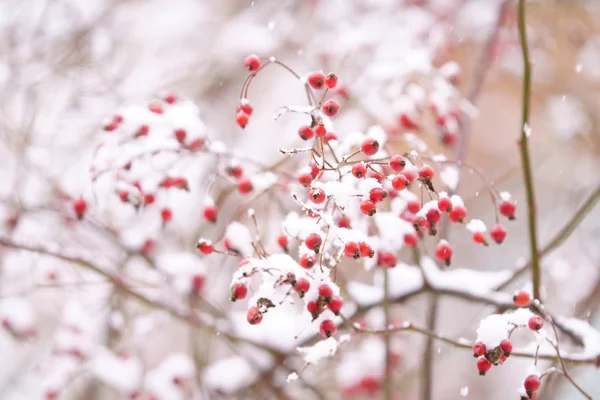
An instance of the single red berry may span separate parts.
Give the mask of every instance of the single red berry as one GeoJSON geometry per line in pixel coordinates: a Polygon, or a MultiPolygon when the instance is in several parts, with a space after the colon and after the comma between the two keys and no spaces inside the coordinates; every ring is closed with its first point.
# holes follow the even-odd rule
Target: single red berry
{"type": "Polygon", "coordinates": [[[164,224],[172,220],[173,215],[171,210],[169,208],[165,208],[161,210],[161,218],[164,224]]]}
{"type": "Polygon", "coordinates": [[[530,294],[522,290],[516,293],[513,297],[513,301],[515,305],[519,307],[523,307],[528,306],[531,300],[530,294]]]}
{"type": "Polygon", "coordinates": [[[314,137],[314,131],[309,127],[311,126],[304,125],[299,128],[298,131],[299,136],[304,140],[308,140],[314,137]]]}
{"type": "Polygon", "coordinates": [[[490,232],[490,236],[493,238],[496,243],[501,244],[505,239],[507,235],[507,230],[500,224],[496,224],[491,228],[490,232]]]}
{"type": "Polygon", "coordinates": [[[306,187],[310,185],[312,182],[314,178],[311,174],[307,173],[301,173],[298,177],[298,181],[301,185],[306,187]]]}
{"type": "Polygon", "coordinates": [[[516,219],[514,215],[516,211],[516,204],[514,201],[510,200],[505,200],[500,204],[499,209],[500,213],[511,220],[512,220],[516,219]]]}
{"type": "Polygon", "coordinates": [[[535,315],[529,318],[528,324],[529,328],[534,331],[538,331],[543,327],[544,323],[543,319],[539,316],[535,315]]]}
{"type": "Polygon", "coordinates": [[[405,158],[399,155],[395,155],[390,159],[389,164],[390,168],[396,172],[400,172],[405,169],[406,163],[405,158]]]}
{"type": "Polygon", "coordinates": [[[372,258],[374,255],[375,254],[373,250],[369,244],[365,242],[359,242],[359,246],[361,257],[365,257],[372,258]]]}
{"type": "Polygon", "coordinates": [[[187,134],[186,130],[182,129],[176,129],[174,132],[174,134],[178,142],[182,143],[184,142],[187,135],[187,134]]]}
{"type": "Polygon", "coordinates": [[[452,248],[449,243],[445,240],[440,240],[440,241],[436,247],[435,252],[436,258],[441,261],[445,261],[446,265],[450,265],[451,260],[453,253],[452,248]]]}
{"type": "Polygon", "coordinates": [[[317,312],[319,307],[319,303],[315,301],[312,301],[307,303],[307,311],[314,317],[317,312]]]}
{"type": "Polygon", "coordinates": [[[328,301],[333,295],[333,291],[332,289],[329,285],[323,284],[325,285],[321,285],[318,290],[319,296],[328,301]]]}
{"type": "Polygon", "coordinates": [[[415,214],[419,212],[421,208],[421,205],[419,201],[417,200],[409,200],[407,203],[407,209],[410,213],[415,214]]]}
{"type": "Polygon", "coordinates": [[[248,290],[247,286],[243,284],[239,283],[237,285],[236,283],[232,289],[232,295],[231,299],[232,301],[241,300],[245,298],[247,294],[248,290]]]}
{"type": "Polygon", "coordinates": [[[360,204],[360,209],[362,213],[369,216],[373,216],[376,212],[376,208],[374,203],[370,200],[363,200],[360,204]]]}
{"type": "Polygon", "coordinates": [[[260,58],[257,55],[254,54],[247,56],[244,61],[244,67],[248,70],[253,72],[259,69],[261,64],[260,58]]]}
{"type": "Polygon", "coordinates": [[[365,164],[361,162],[361,163],[354,164],[352,168],[352,173],[355,177],[360,179],[361,178],[365,177],[367,173],[367,169],[366,164],[365,164]]]}
{"type": "Polygon", "coordinates": [[[484,344],[481,342],[478,342],[474,343],[472,348],[474,357],[477,357],[485,355],[487,350],[485,344],[484,344]]]}
{"type": "Polygon", "coordinates": [[[379,149],[380,145],[378,141],[376,139],[372,138],[367,138],[362,142],[361,147],[362,152],[369,156],[371,156],[377,153],[379,149]]]}
{"type": "Polygon", "coordinates": [[[314,188],[309,191],[309,198],[313,203],[317,204],[321,204],[325,201],[326,197],[325,193],[322,189],[318,188],[314,188]]]}
{"type": "Polygon", "coordinates": [[[118,123],[114,121],[111,121],[103,126],[103,129],[108,132],[111,132],[117,129],[118,125],[118,123]]]}
{"type": "Polygon", "coordinates": [[[118,191],[118,195],[121,201],[123,202],[127,202],[129,199],[129,192],[125,190],[120,190],[122,191],[118,191]]]}
{"type": "Polygon", "coordinates": [[[465,207],[461,205],[457,205],[452,208],[452,209],[448,215],[448,218],[453,222],[458,223],[462,223],[466,217],[467,213],[467,211],[465,207]]]}
{"type": "Polygon", "coordinates": [[[238,188],[239,192],[243,194],[247,194],[251,192],[253,189],[253,185],[250,179],[246,178],[242,179],[238,182],[238,188]]]}
{"type": "Polygon", "coordinates": [[[212,242],[212,241],[204,239],[200,239],[197,244],[197,247],[200,252],[206,255],[211,254],[214,250],[214,246],[212,242]]]}
{"type": "Polygon", "coordinates": [[[149,135],[148,134],[149,132],[149,126],[144,124],[145,125],[141,125],[136,133],[136,137],[149,135]]]}
{"type": "Polygon", "coordinates": [[[321,323],[320,327],[320,331],[321,335],[325,338],[328,338],[336,334],[337,330],[337,326],[336,325],[333,321],[329,320],[325,320],[321,323]]]}
{"type": "Polygon", "coordinates": [[[492,365],[492,363],[484,357],[480,357],[477,361],[477,368],[479,372],[479,375],[483,376],[491,369],[492,365]]]}
{"type": "Polygon", "coordinates": [[[449,197],[445,196],[441,196],[438,200],[438,209],[443,212],[451,212],[452,208],[452,203],[449,197]]]}
{"type": "Polygon", "coordinates": [[[327,142],[337,140],[338,138],[335,132],[328,131],[325,136],[325,141],[327,142]]]}
{"type": "Polygon", "coordinates": [[[382,252],[378,254],[378,264],[381,265],[388,267],[395,267],[397,263],[397,259],[396,255],[390,252],[382,252]]]}
{"type": "Polygon", "coordinates": [[[190,142],[189,149],[192,151],[197,151],[201,149],[204,146],[205,142],[203,139],[199,138],[196,138],[198,139],[194,139],[191,144],[190,142]]]}
{"type": "Polygon", "coordinates": [[[320,235],[316,233],[311,233],[306,237],[304,242],[306,246],[307,247],[312,250],[316,253],[318,254],[321,246],[322,244],[322,239],[320,235]]]}
{"type": "Polygon", "coordinates": [[[424,165],[419,169],[418,173],[420,178],[423,179],[429,179],[429,180],[433,179],[434,175],[434,170],[428,165],[424,165]]]}
{"type": "Polygon", "coordinates": [[[323,87],[325,78],[323,72],[317,71],[316,72],[312,72],[308,77],[308,82],[311,87],[315,89],[320,89],[323,87]]]}
{"type": "Polygon", "coordinates": [[[426,214],[426,218],[428,222],[432,225],[434,225],[438,222],[439,222],[441,218],[441,214],[439,210],[434,208],[430,208],[426,214]]]}
{"type": "Polygon", "coordinates": [[[342,216],[338,221],[338,227],[342,228],[346,228],[349,229],[351,225],[350,226],[350,222],[348,218],[344,216],[342,216]]]}
{"type": "Polygon", "coordinates": [[[406,168],[403,172],[403,173],[410,183],[413,183],[415,180],[417,176],[415,172],[411,170],[406,170],[406,168]]]}
{"type": "Polygon", "coordinates": [[[162,114],[164,111],[162,106],[158,103],[151,103],[148,107],[151,112],[158,114],[162,114]]]}
{"type": "Polygon", "coordinates": [[[143,196],[143,201],[144,205],[149,205],[154,203],[155,202],[155,198],[154,194],[150,193],[145,193],[143,196]]]}
{"type": "Polygon", "coordinates": [[[336,74],[332,73],[329,73],[325,76],[324,81],[325,85],[330,89],[332,89],[336,87],[337,86],[338,78],[336,74]]]}
{"type": "Polygon", "coordinates": [[[177,100],[177,96],[173,93],[168,93],[168,94],[164,96],[163,100],[167,103],[170,104],[174,104],[177,100]]]}
{"type": "Polygon", "coordinates": [[[406,233],[403,238],[406,245],[413,247],[417,245],[419,240],[419,238],[417,234],[415,233],[406,233]]]}
{"type": "Polygon", "coordinates": [[[279,234],[277,238],[278,245],[283,249],[287,251],[288,241],[288,239],[286,235],[282,234],[279,234]]]}
{"type": "Polygon", "coordinates": [[[352,241],[345,243],[345,249],[344,247],[345,255],[348,257],[352,258],[357,259],[361,257],[361,254],[359,246],[357,242],[352,241]]]}
{"type": "Polygon", "coordinates": [[[308,254],[304,254],[300,259],[299,263],[303,268],[308,269],[312,268],[316,263],[316,257],[313,255],[308,254]]]}
{"type": "Polygon", "coordinates": [[[369,198],[372,202],[377,203],[381,202],[386,198],[388,197],[388,193],[384,189],[375,187],[377,188],[370,189],[372,190],[369,193],[369,198]]]}
{"type": "Polygon", "coordinates": [[[212,205],[208,206],[206,206],[203,211],[204,218],[209,221],[213,223],[216,223],[217,219],[217,210],[216,206],[212,205]]]}
{"type": "Polygon", "coordinates": [[[194,295],[199,295],[202,290],[204,286],[205,281],[205,277],[201,275],[197,274],[192,275],[191,284],[191,290],[194,295]]]}
{"type": "Polygon", "coordinates": [[[225,168],[226,173],[230,176],[237,179],[241,178],[243,175],[243,170],[241,166],[237,165],[230,165],[225,168]]]}
{"type": "Polygon", "coordinates": [[[242,128],[246,128],[245,127],[248,123],[249,119],[249,115],[243,111],[239,111],[236,116],[236,121],[238,125],[242,128]]]}
{"type": "MultiPolygon", "coordinates": [[[[395,190],[400,191],[410,186],[410,182],[409,181],[404,174],[397,174],[399,175],[395,175],[392,179],[392,186],[395,190]]],[[[419,207],[420,210],[420,205],[417,203],[419,207]]]]}
{"type": "Polygon", "coordinates": [[[315,133],[318,137],[322,138],[326,136],[327,132],[327,131],[323,123],[322,122],[318,124],[315,129],[315,133]]]}
{"type": "Polygon", "coordinates": [[[512,343],[509,339],[504,339],[500,344],[500,348],[503,352],[506,357],[508,357],[512,351],[513,348],[512,343]]]}
{"type": "Polygon", "coordinates": [[[253,108],[248,102],[244,102],[237,105],[236,110],[238,113],[239,111],[243,111],[250,116],[253,112],[253,108]]]}
{"type": "Polygon", "coordinates": [[[80,198],[75,200],[74,200],[72,205],[73,211],[74,211],[76,216],[79,220],[83,219],[84,216],[87,210],[87,203],[84,199],[80,198]]]}
{"type": "Polygon", "coordinates": [[[324,103],[322,107],[322,111],[328,116],[331,117],[335,116],[338,112],[339,111],[339,107],[338,103],[333,100],[329,100],[324,103]]]}
{"type": "Polygon", "coordinates": [[[532,393],[537,391],[541,385],[540,381],[538,377],[534,375],[530,375],[525,379],[524,383],[524,387],[530,398],[532,393]]]}
{"type": "Polygon", "coordinates": [[[296,286],[295,284],[294,289],[299,295],[302,298],[309,289],[310,285],[309,281],[303,278],[301,278],[296,281],[296,286]]]}
{"type": "Polygon", "coordinates": [[[253,306],[249,308],[247,315],[247,320],[250,324],[254,325],[259,324],[262,320],[262,314],[256,306],[253,306]]]}
{"type": "Polygon", "coordinates": [[[447,131],[444,131],[444,132],[441,139],[443,143],[449,146],[454,146],[458,138],[458,134],[447,131]]]}
{"type": "Polygon", "coordinates": [[[419,127],[419,122],[414,118],[405,113],[402,113],[398,119],[398,124],[403,127],[407,129],[418,129],[419,127]]]}
{"type": "Polygon", "coordinates": [[[472,236],[474,242],[478,244],[483,244],[487,246],[488,245],[483,232],[474,232],[472,236]]]}
{"type": "Polygon", "coordinates": [[[328,307],[334,314],[338,315],[343,305],[343,301],[341,297],[337,296],[332,296],[330,301],[328,305],[328,307]]]}

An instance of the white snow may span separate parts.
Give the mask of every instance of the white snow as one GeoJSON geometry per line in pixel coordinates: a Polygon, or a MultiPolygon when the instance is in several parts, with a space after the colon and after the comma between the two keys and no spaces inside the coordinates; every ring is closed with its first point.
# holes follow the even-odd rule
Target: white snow
{"type": "Polygon", "coordinates": [[[36,325],[36,315],[31,303],[22,298],[14,297],[11,297],[0,300],[0,322],[5,323],[10,331],[19,336],[22,335],[27,336],[33,333],[36,325]]]}
{"type": "Polygon", "coordinates": [[[600,332],[586,321],[580,319],[563,317],[557,317],[555,320],[576,335],[581,337],[584,347],[581,353],[582,356],[587,357],[594,357],[600,355],[600,332]]]}
{"type": "Polygon", "coordinates": [[[330,337],[311,346],[297,348],[297,352],[302,355],[303,359],[310,364],[318,364],[323,359],[333,356],[337,351],[340,344],[350,340],[350,335],[341,335],[339,341],[334,337],[330,337]]]}

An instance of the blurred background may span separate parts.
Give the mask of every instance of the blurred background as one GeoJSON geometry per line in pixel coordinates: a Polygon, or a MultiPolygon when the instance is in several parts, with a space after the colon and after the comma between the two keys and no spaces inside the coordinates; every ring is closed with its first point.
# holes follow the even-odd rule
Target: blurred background
{"type": "MultiPolygon", "coordinates": [[[[347,94],[335,126],[338,132],[364,131],[374,123],[394,131],[403,84],[415,81],[427,86],[434,70],[451,61],[458,95],[473,98],[478,113],[472,121],[465,162],[485,172],[501,189],[510,191],[519,204],[517,217],[503,246],[486,248],[469,245],[470,236],[463,231],[450,234],[455,242],[469,251],[458,251],[453,266],[492,271],[514,268],[529,255],[522,176],[517,142],[521,117],[522,61],[516,25],[516,1],[486,0],[0,0],[0,215],[9,231],[15,215],[20,218],[14,235],[54,244],[61,249],[80,249],[95,257],[117,258],[123,251],[81,228],[65,230],[65,219],[41,209],[61,210],[61,196],[95,198],[88,169],[102,132],[102,121],[125,105],[144,104],[169,90],[196,103],[209,135],[267,165],[279,161],[278,148],[299,146],[296,115],[285,115],[275,122],[272,117],[279,106],[304,102],[303,87],[283,71],[275,70],[256,79],[248,94],[255,111],[251,124],[242,131],[235,122],[235,109],[246,73],[242,63],[247,54],[273,55],[301,73],[315,70],[336,71],[347,94]]],[[[0,297],[25,296],[37,312],[38,339],[21,341],[6,333],[0,334],[0,400],[43,399],[43,378],[48,371],[53,339],[67,305],[78,303],[103,341],[115,352],[134,350],[150,369],[171,353],[195,350],[202,370],[202,396],[182,398],[319,398],[297,382],[290,383],[281,394],[272,393],[255,382],[236,382],[237,367],[232,363],[210,369],[237,352],[205,332],[192,332],[183,324],[141,306],[132,306],[122,313],[129,329],[115,329],[112,298],[109,288],[99,284],[70,284],[87,275],[53,260],[1,250],[0,297]],[[130,333],[143,324],[143,316],[154,320],[141,340],[130,333]],[[63,284],[46,286],[49,271],[61,271],[63,284]]],[[[531,144],[538,203],[540,243],[544,245],[600,183],[600,1],[527,1],[528,31],[533,65],[531,144]]],[[[600,208],[591,213],[567,242],[542,260],[546,304],[556,313],[588,319],[600,328],[597,311],[600,300],[600,208]]],[[[469,351],[434,345],[431,399],[513,399],[529,360],[513,360],[484,379],[477,376],[469,351]]],[[[424,324],[431,302],[438,305],[436,330],[448,336],[473,338],[479,319],[494,309],[450,298],[423,295],[396,308],[397,317],[424,324]]],[[[192,249],[200,234],[218,237],[225,227],[205,227],[200,215],[201,196],[176,197],[179,206],[172,225],[156,239],[170,249],[192,249]]],[[[399,366],[393,372],[396,399],[421,399],[423,338],[408,334],[398,337],[399,366]]],[[[362,368],[339,355],[302,374],[325,399],[350,398],[346,376],[357,374],[344,368],[362,368]]],[[[230,307],[228,287],[235,264],[224,258],[206,263],[206,296],[227,311],[230,307]]],[[[464,174],[459,189],[471,214],[491,218],[493,209],[477,175],[464,174]]],[[[119,399],[125,397],[83,372],[60,399],[119,399]]],[[[109,211],[112,203],[100,194],[97,219],[113,226],[134,225],[140,229],[152,223],[137,216],[109,211]]],[[[455,158],[456,148],[442,144],[433,118],[426,119],[417,135],[436,151],[455,158]]],[[[548,380],[536,400],[580,398],[560,377],[548,380]]],[[[580,366],[571,373],[595,397],[600,396],[599,371],[580,366]]],[[[203,181],[212,171],[209,160],[197,163],[193,188],[204,187],[203,181]]],[[[245,202],[236,196],[223,205],[224,222],[231,218],[245,202]]],[[[272,212],[267,199],[254,205],[263,221],[272,212]]],[[[382,397],[375,389],[353,395],[356,399],[382,397]]],[[[361,350],[359,338],[339,352],[361,350]]],[[[295,371],[303,364],[291,360],[288,366],[295,371]]],[[[528,287],[525,280],[509,289],[528,287]]],[[[397,140],[398,152],[408,148],[397,140]]]]}

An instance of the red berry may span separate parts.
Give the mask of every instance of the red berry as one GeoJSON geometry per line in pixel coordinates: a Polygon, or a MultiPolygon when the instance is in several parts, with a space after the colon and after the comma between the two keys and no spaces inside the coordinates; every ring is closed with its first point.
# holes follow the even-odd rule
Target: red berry
{"type": "Polygon", "coordinates": [[[238,125],[242,128],[246,128],[245,127],[248,123],[249,119],[249,115],[243,111],[242,110],[238,112],[236,116],[236,121],[238,125]]]}
{"type": "Polygon", "coordinates": [[[311,174],[313,178],[316,178],[320,171],[319,167],[314,163],[311,163],[309,166],[311,170],[311,174]]]}
{"type": "Polygon", "coordinates": [[[390,252],[383,252],[378,254],[378,264],[381,265],[389,267],[395,267],[397,263],[397,259],[396,255],[390,252]]]}
{"type": "Polygon", "coordinates": [[[177,96],[173,93],[168,93],[168,94],[164,96],[163,100],[167,103],[170,104],[174,104],[177,100],[177,96]]]}
{"type": "Polygon", "coordinates": [[[301,185],[306,187],[310,185],[312,182],[314,178],[311,174],[307,173],[301,173],[298,177],[298,181],[301,185]]]}
{"type": "Polygon", "coordinates": [[[359,242],[359,246],[361,257],[367,257],[372,258],[374,255],[375,254],[373,250],[369,244],[365,242],[359,242]]]}
{"type": "Polygon", "coordinates": [[[452,209],[452,203],[449,197],[445,196],[443,196],[438,199],[438,209],[443,212],[450,212],[452,209]]]}
{"type": "Polygon", "coordinates": [[[212,206],[206,206],[203,211],[204,218],[209,221],[213,223],[216,223],[217,219],[217,210],[216,206],[210,205],[212,206]]]}
{"type": "Polygon", "coordinates": [[[384,189],[375,187],[377,188],[370,189],[372,190],[369,193],[369,198],[372,202],[377,203],[378,203],[384,200],[388,195],[388,194],[384,189]]]}
{"type": "Polygon", "coordinates": [[[490,233],[490,235],[494,240],[496,243],[501,244],[505,239],[507,235],[507,232],[505,228],[500,224],[496,224],[491,228],[490,233]]]}
{"type": "Polygon", "coordinates": [[[412,183],[415,181],[416,177],[416,175],[414,171],[410,170],[404,170],[403,173],[410,183],[412,183]]]}
{"type": "Polygon", "coordinates": [[[338,139],[336,134],[334,133],[336,132],[327,132],[325,136],[325,141],[328,142],[332,140],[336,140],[338,139]]]}
{"type": "Polygon", "coordinates": [[[350,222],[347,217],[343,216],[338,220],[338,227],[342,228],[346,228],[349,229],[350,227],[350,222]]]}
{"type": "Polygon", "coordinates": [[[325,338],[328,338],[336,334],[337,330],[337,326],[336,325],[333,321],[329,320],[325,320],[321,323],[320,327],[320,331],[321,335],[325,338]]]}
{"type": "Polygon", "coordinates": [[[149,126],[144,124],[145,125],[141,125],[136,133],[136,137],[149,135],[148,134],[149,132],[149,126]]]}
{"type": "Polygon", "coordinates": [[[410,213],[415,214],[419,212],[421,208],[421,205],[418,200],[409,200],[407,203],[407,209],[410,213]]]}
{"type": "Polygon", "coordinates": [[[528,324],[529,328],[534,331],[538,331],[543,327],[544,323],[543,319],[539,316],[535,315],[529,318],[528,324]]]}
{"type": "Polygon", "coordinates": [[[398,119],[398,124],[407,129],[418,129],[419,127],[418,121],[406,114],[404,112],[398,119]]]}
{"type": "Polygon", "coordinates": [[[250,179],[247,178],[241,179],[238,184],[238,188],[239,192],[243,194],[247,194],[251,192],[253,189],[253,185],[250,179]]]}
{"type": "Polygon", "coordinates": [[[538,377],[534,375],[530,375],[525,379],[524,383],[524,387],[529,396],[531,397],[531,393],[535,392],[539,389],[540,385],[540,381],[538,377]]]}
{"type": "Polygon", "coordinates": [[[404,235],[404,243],[409,246],[413,247],[416,246],[419,240],[418,235],[415,233],[409,233],[404,235]]]}
{"type": "Polygon", "coordinates": [[[375,204],[370,200],[363,200],[360,204],[360,209],[362,213],[369,216],[373,216],[376,212],[375,204]]]}
{"type": "Polygon", "coordinates": [[[345,255],[348,257],[352,258],[357,259],[361,257],[361,254],[359,246],[357,242],[352,241],[345,243],[345,249],[344,247],[345,255]]]}
{"type": "Polygon", "coordinates": [[[259,69],[261,64],[260,59],[257,55],[253,54],[248,56],[247,56],[244,61],[244,67],[250,71],[255,71],[259,69]]]}
{"type": "Polygon", "coordinates": [[[513,296],[513,303],[519,307],[523,307],[528,306],[531,300],[530,294],[526,292],[522,290],[518,292],[513,296]]]}
{"type": "Polygon", "coordinates": [[[440,240],[440,241],[436,247],[435,252],[436,258],[441,261],[445,261],[446,265],[450,265],[451,258],[453,253],[452,248],[448,242],[444,240],[440,240]]]}
{"type": "Polygon", "coordinates": [[[371,156],[377,153],[379,149],[380,145],[378,141],[376,139],[372,138],[367,138],[362,142],[361,147],[362,152],[369,156],[371,156]]]}
{"type": "Polygon", "coordinates": [[[316,72],[312,72],[308,77],[308,82],[311,87],[315,89],[320,89],[323,87],[325,78],[323,72],[318,71],[316,72]]]}
{"type": "Polygon", "coordinates": [[[477,357],[485,355],[487,350],[485,344],[484,344],[481,342],[478,342],[474,343],[472,348],[474,357],[477,357]]]}
{"type": "Polygon", "coordinates": [[[315,130],[315,134],[319,137],[325,137],[327,133],[327,131],[323,123],[319,123],[316,127],[315,130]]]}
{"type": "Polygon", "coordinates": [[[339,105],[333,100],[328,100],[323,104],[322,109],[325,114],[326,115],[330,117],[334,116],[338,113],[339,109],[339,105]]]}
{"type": "Polygon", "coordinates": [[[203,147],[205,143],[205,142],[203,139],[199,138],[192,140],[192,143],[190,143],[189,148],[192,151],[197,151],[203,147]]]}
{"type": "Polygon", "coordinates": [[[331,89],[335,88],[337,86],[338,78],[336,74],[332,73],[328,73],[325,77],[324,82],[327,87],[331,89]]]}
{"type": "Polygon", "coordinates": [[[312,250],[316,253],[319,253],[320,248],[322,244],[322,239],[320,235],[316,233],[311,233],[306,237],[304,242],[305,242],[306,247],[307,247],[312,250]]]}
{"type": "Polygon", "coordinates": [[[316,263],[316,257],[313,255],[308,254],[304,254],[300,259],[299,263],[303,268],[308,269],[312,268],[316,263]]]}
{"type": "Polygon", "coordinates": [[[480,357],[477,361],[477,368],[479,372],[479,375],[483,376],[491,369],[492,365],[492,363],[484,357],[480,357]]]}
{"type": "Polygon", "coordinates": [[[294,289],[299,295],[302,298],[309,289],[310,285],[309,281],[303,278],[299,278],[301,279],[298,279],[295,286],[294,285],[294,289]]]}
{"type": "Polygon", "coordinates": [[[328,307],[334,314],[338,315],[343,305],[343,301],[341,297],[337,296],[332,296],[330,301],[328,305],[328,307]]]}
{"type": "Polygon", "coordinates": [[[390,159],[389,164],[390,168],[396,172],[400,172],[405,169],[406,163],[405,158],[399,155],[395,155],[390,159]]]}
{"type": "Polygon", "coordinates": [[[151,103],[148,108],[149,108],[150,111],[157,114],[161,114],[163,113],[163,109],[161,105],[158,103],[151,103]]]}
{"type": "Polygon", "coordinates": [[[191,289],[193,294],[198,295],[199,295],[202,290],[204,286],[205,280],[204,276],[196,274],[192,276],[191,289]]]}
{"type": "Polygon", "coordinates": [[[74,201],[72,205],[73,211],[74,211],[76,216],[79,220],[83,219],[84,216],[87,210],[87,203],[84,199],[80,198],[74,201]]]}
{"type": "Polygon", "coordinates": [[[174,132],[174,134],[178,142],[182,143],[184,142],[187,135],[187,132],[183,129],[176,129],[174,132]]]}
{"type": "Polygon", "coordinates": [[[312,202],[316,204],[321,204],[325,201],[326,197],[325,193],[322,189],[318,188],[314,188],[309,191],[309,197],[312,202]]]}
{"type": "MultiPolygon", "coordinates": [[[[392,186],[395,190],[400,191],[410,186],[410,182],[409,181],[404,174],[397,174],[399,175],[395,175],[392,179],[392,186]]],[[[417,202],[417,204],[420,210],[420,206],[417,202]]]]}
{"type": "Polygon", "coordinates": [[[421,179],[429,179],[429,180],[433,179],[434,175],[434,170],[428,165],[423,165],[419,170],[418,174],[421,179]]]}
{"type": "Polygon", "coordinates": [[[262,314],[256,306],[252,306],[248,311],[247,316],[247,320],[250,324],[254,325],[259,324],[262,320],[262,314]]]}
{"type": "Polygon", "coordinates": [[[231,299],[232,301],[241,300],[245,298],[247,294],[248,290],[247,286],[243,284],[239,283],[237,285],[236,283],[232,289],[232,295],[231,299]]]}
{"type": "Polygon", "coordinates": [[[440,211],[434,208],[430,208],[432,209],[429,209],[426,215],[426,216],[427,221],[432,225],[434,225],[441,220],[441,215],[440,211]]]}
{"type": "Polygon", "coordinates": [[[311,314],[314,317],[317,312],[319,307],[319,303],[315,301],[312,301],[307,303],[307,309],[311,314]]]}
{"type": "Polygon", "coordinates": [[[505,339],[500,343],[500,347],[501,349],[504,353],[504,355],[508,357],[512,351],[513,348],[512,343],[509,339],[505,339]]]}
{"type": "Polygon", "coordinates": [[[214,250],[214,246],[212,242],[212,241],[204,239],[200,239],[197,244],[197,247],[200,252],[206,255],[211,254],[214,250]]]}
{"type": "Polygon", "coordinates": [[[352,168],[352,173],[355,177],[360,179],[361,178],[365,177],[367,172],[367,168],[365,164],[361,162],[361,163],[354,164],[352,168]]]}
{"type": "Polygon", "coordinates": [[[511,220],[515,219],[514,215],[516,210],[516,204],[514,201],[510,200],[505,200],[500,204],[499,209],[500,213],[511,220]]]}
{"type": "Polygon", "coordinates": [[[237,179],[241,178],[243,175],[243,170],[241,166],[237,165],[230,165],[225,168],[225,170],[228,175],[237,179]]]}
{"type": "Polygon", "coordinates": [[[485,235],[481,232],[474,232],[472,238],[475,243],[487,245],[487,240],[486,242],[485,235]]]}
{"type": "Polygon", "coordinates": [[[173,215],[171,210],[169,208],[165,208],[161,210],[161,218],[164,224],[172,220],[173,215]]]}
{"type": "Polygon", "coordinates": [[[285,250],[287,250],[288,243],[288,239],[286,235],[282,234],[280,234],[277,238],[277,242],[280,247],[285,250]]]}
{"type": "Polygon", "coordinates": [[[237,108],[236,106],[236,111],[239,112],[239,111],[243,111],[250,116],[253,112],[253,108],[246,100],[245,102],[238,104],[237,108]]]}
{"type": "Polygon", "coordinates": [[[461,205],[457,205],[452,208],[452,209],[448,216],[451,221],[457,223],[462,223],[466,217],[467,213],[467,211],[465,207],[461,205]]]}
{"type": "Polygon", "coordinates": [[[304,125],[299,128],[298,131],[299,136],[304,140],[308,140],[314,137],[314,131],[309,127],[311,126],[304,125]]]}
{"type": "Polygon", "coordinates": [[[111,121],[111,122],[104,125],[103,129],[108,132],[110,132],[116,130],[118,126],[118,123],[114,122],[116,121],[111,121]]]}
{"type": "Polygon", "coordinates": [[[324,284],[325,285],[321,285],[318,290],[319,296],[327,300],[333,296],[333,292],[332,288],[328,285],[324,284]]]}

